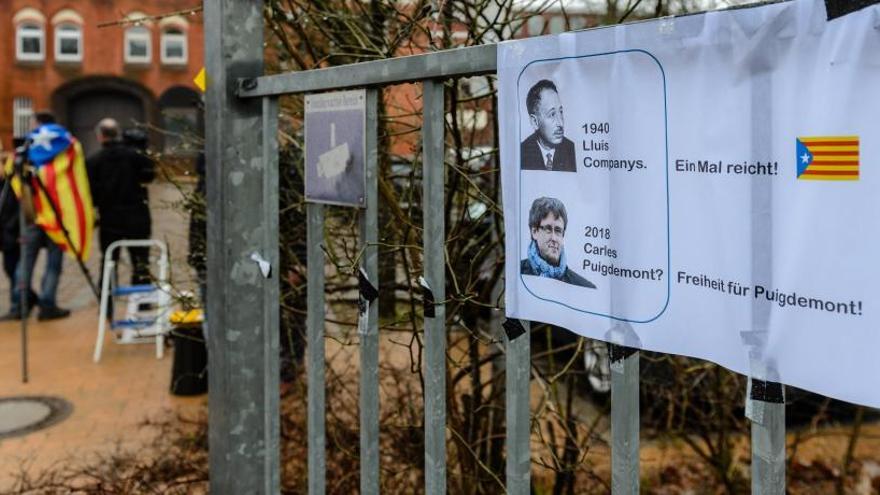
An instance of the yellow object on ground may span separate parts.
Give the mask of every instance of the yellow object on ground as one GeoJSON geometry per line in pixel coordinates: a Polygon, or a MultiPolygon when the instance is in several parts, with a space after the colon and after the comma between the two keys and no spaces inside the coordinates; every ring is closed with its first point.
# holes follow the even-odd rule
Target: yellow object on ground
{"type": "Polygon", "coordinates": [[[198,324],[202,323],[204,318],[202,308],[196,308],[188,311],[180,310],[173,312],[170,316],[170,322],[175,325],[179,325],[198,324]]]}

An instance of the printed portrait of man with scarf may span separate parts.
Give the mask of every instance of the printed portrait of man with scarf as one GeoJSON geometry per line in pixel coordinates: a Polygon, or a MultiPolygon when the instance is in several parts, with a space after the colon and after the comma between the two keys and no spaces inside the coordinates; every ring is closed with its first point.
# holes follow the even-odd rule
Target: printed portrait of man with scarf
{"type": "Polygon", "coordinates": [[[551,278],[566,283],[588,288],[597,288],[594,284],[568,268],[564,246],[564,237],[568,221],[565,206],[559,199],[547,197],[540,197],[533,202],[529,214],[529,227],[531,238],[528,250],[528,257],[521,261],[521,274],[551,278]]]}

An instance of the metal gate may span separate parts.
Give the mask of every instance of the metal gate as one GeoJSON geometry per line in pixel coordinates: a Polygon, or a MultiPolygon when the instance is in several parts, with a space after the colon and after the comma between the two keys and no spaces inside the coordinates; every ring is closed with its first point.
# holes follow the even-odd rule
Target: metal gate
{"type": "MultiPolygon", "coordinates": [[[[366,138],[367,202],[360,215],[361,264],[371,281],[377,280],[377,109],[380,86],[416,81],[423,85],[423,209],[425,277],[437,301],[444,301],[444,79],[489,74],[496,72],[496,45],[486,45],[308,71],[263,76],[263,32],[262,1],[217,0],[205,2],[207,93],[208,233],[208,301],[210,368],[209,423],[211,491],[215,493],[275,493],[279,491],[278,303],[279,287],[277,275],[262,276],[255,259],[278,266],[278,151],[276,139],[279,95],[367,87],[366,138]]],[[[324,216],[323,205],[307,205],[308,236],[308,482],[310,495],[325,493],[324,356],[324,256],[320,246],[324,216]]],[[[639,352],[619,347],[612,350],[612,491],[621,494],[639,494],[639,352]]],[[[432,495],[446,492],[445,309],[439,302],[433,317],[425,317],[425,493],[432,495]]],[[[530,493],[530,427],[529,404],[530,344],[528,332],[512,339],[506,337],[506,491],[512,494],[530,493]]],[[[378,330],[375,305],[371,305],[370,326],[361,338],[360,431],[361,493],[376,494],[379,490],[378,330]]],[[[749,400],[747,410],[752,422],[752,493],[783,494],[785,449],[784,404],[749,400]]]]}

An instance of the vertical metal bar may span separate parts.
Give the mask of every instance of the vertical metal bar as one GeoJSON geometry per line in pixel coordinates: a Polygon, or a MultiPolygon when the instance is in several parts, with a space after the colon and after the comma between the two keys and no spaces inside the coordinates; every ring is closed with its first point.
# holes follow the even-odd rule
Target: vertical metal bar
{"type": "Polygon", "coordinates": [[[325,437],[325,357],[324,334],[324,253],[322,249],[324,216],[323,204],[307,204],[307,308],[308,398],[307,402],[308,412],[308,494],[313,495],[323,495],[325,491],[326,464],[325,437]]]}
{"type": "Polygon", "coordinates": [[[506,476],[507,494],[512,495],[528,495],[530,491],[530,396],[529,392],[530,372],[530,321],[520,321],[527,332],[511,341],[505,337],[506,347],[506,452],[506,476]]]}
{"type": "Polygon", "coordinates": [[[262,156],[263,221],[261,255],[265,261],[269,262],[271,267],[263,289],[263,354],[264,364],[263,397],[265,452],[274,453],[274,459],[263,464],[267,493],[276,493],[280,488],[280,353],[280,285],[278,281],[279,263],[279,205],[278,144],[277,135],[279,115],[278,101],[277,97],[264,97],[262,101],[262,156]]]}
{"type": "Polygon", "coordinates": [[[423,84],[423,155],[424,277],[432,290],[436,304],[434,317],[425,317],[425,368],[424,372],[425,388],[425,473],[426,495],[446,494],[446,374],[445,291],[445,271],[444,178],[444,90],[443,81],[425,80],[423,84]]]}
{"type": "Polygon", "coordinates": [[[773,403],[749,398],[748,416],[751,420],[751,441],[752,459],[751,466],[752,482],[752,495],[783,495],[785,491],[785,461],[786,457],[785,442],[785,403],[773,403]]]}
{"type": "Polygon", "coordinates": [[[639,417],[639,352],[635,352],[629,356],[611,362],[611,377],[612,381],[611,398],[612,467],[612,492],[616,495],[639,495],[639,417]]]}
{"type": "MultiPolygon", "coordinates": [[[[22,200],[19,204],[19,248],[20,252],[18,269],[21,274],[21,278],[17,278],[16,282],[19,295],[19,300],[21,343],[21,361],[22,383],[28,383],[29,379],[28,374],[28,320],[31,304],[30,298],[31,276],[30,270],[35,265],[28,260],[28,248],[26,240],[26,230],[27,226],[24,209],[22,200]]],[[[29,256],[36,256],[36,251],[29,256]]],[[[22,189],[22,196],[24,196],[24,189],[22,189]]]]}
{"type": "MultiPolygon", "coordinates": [[[[368,327],[360,338],[361,367],[360,394],[360,467],[361,471],[360,492],[364,495],[379,495],[379,397],[378,364],[379,355],[378,344],[378,298],[369,306],[368,327]]],[[[372,284],[378,288],[378,219],[377,215],[378,195],[377,177],[378,161],[378,101],[380,90],[372,88],[366,90],[366,130],[365,141],[366,195],[365,199],[366,207],[360,217],[360,239],[363,247],[362,266],[372,284]]]]}
{"type": "Polygon", "coordinates": [[[207,219],[207,320],[211,323],[207,338],[209,350],[209,426],[210,492],[219,494],[274,493],[279,492],[278,409],[278,275],[264,277],[251,255],[257,253],[277,268],[277,179],[272,152],[263,148],[274,145],[274,115],[263,115],[275,105],[255,99],[245,101],[234,97],[238,78],[260,75],[263,71],[263,34],[262,1],[215,0],[205,3],[205,47],[208,84],[206,95],[207,219]]]}
{"type": "MultiPolygon", "coordinates": [[[[771,307],[753,298],[752,303],[752,328],[745,334],[750,336],[751,375],[749,385],[746,414],[752,422],[752,494],[783,494],[785,490],[785,438],[784,405],[751,399],[751,384],[754,379],[767,380],[778,383],[779,377],[774,364],[763,359],[768,337],[767,331],[771,321],[771,307]]],[[[750,203],[752,216],[756,221],[751,222],[751,254],[753,279],[771,281],[768,277],[774,273],[774,232],[775,220],[772,206],[776,198],[774,186],[767,181],[750,181],[750,203]]],[[[763,71],[750,78],[751,100],[750,104],[751,120],[751,152],[753,156],[767,156],[772,150],[775,141],[773,103],[773,72],[763,71]]]]}

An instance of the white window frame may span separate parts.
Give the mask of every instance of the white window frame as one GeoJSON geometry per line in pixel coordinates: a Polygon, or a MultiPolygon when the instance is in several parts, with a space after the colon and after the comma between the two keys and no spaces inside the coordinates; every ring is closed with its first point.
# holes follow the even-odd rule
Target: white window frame
{"type": "Polygon", "coordinates": [[[31,131],[31,121],[34,114],[33,105],[33,100],[28,97],[15,97],[13,100],[13,137],[25,137],[31,131]]]}
{"type": "Polygon", "coordinates": [[[536,14],[529,18],[527,22],[528,36],[537,36],[542,35],[547,25],[547,21],[542,14],[536,14]]]}
{"type": "Polygon", "coordinates": [[[128,64],[150,64],[152,56],[152,44],[151,33],[148,27],[142,26],[137,26],[126,29],[124,37],[124,61],[128,64]],[[146,45],[146,56],[134,56],[130,53],[131,41],[144,41],[146,45]]]}
{"type": "Polygon", "coordinates": [[[55,26],[54,32],[55,60],[59,62],[81,62],[83,58],[83,32],[81,26],[71,23],[63,23],[55,26]],[[77,42],[77,54],[63,54],[61,51],[62,39],[75,39],[77,42]],[[76,30],[68,30],[64,28],[72,28],[76,30]]]}
{"type": "Polygon", "coordinates": [[[45,60],[45,26],[41,23],[33,21],[23,21],[16,26],[16,59],[20,61],[33,62],[40,62],[45,60]],[[38,37],[40,44],[40,53],[25,53],[23,50],[23,41],[26,36],[25,31],[31,31],[26,37],[38,37]]]}
{"type": "Polygon", "coordinates": [[[188,41],[186,31],[180,28],[173,27],[164,29],[161,34],[161,63],[167,65],[186,65],[188,61],[188,41]],[[181,43],[182,49],[182,56],[178,57],[169,57],[166,52],[168,44],[172,42],[177,42],[181,43]]]}
{"type": "Polygon", "coordinates": [[[558,34],[562,33],[566,31],[566,20],[564,16],[560,15],[554,15],[549,19],[548,23],[548,29],[550,34],[558,34]]]}

